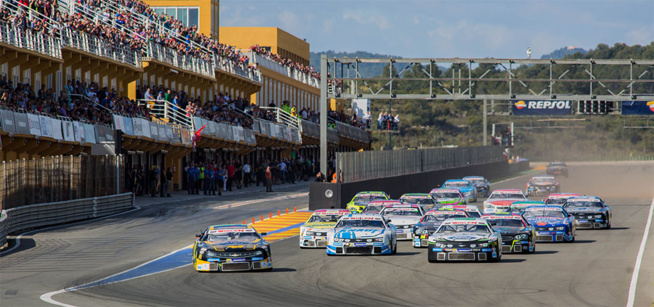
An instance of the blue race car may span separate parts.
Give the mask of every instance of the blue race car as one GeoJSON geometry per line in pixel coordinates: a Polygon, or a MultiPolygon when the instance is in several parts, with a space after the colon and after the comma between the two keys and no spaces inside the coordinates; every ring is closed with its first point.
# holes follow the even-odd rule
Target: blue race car
{"type": "Polygon", "coordinates": [[[477,202],[477,189],[468,180],[458,179],[451,179],[446,181],[445,181],[441,187],[443,189],[458,189],[466,198],[470,202],[477,202]]]}
{"type": "Polygon", "coordinates": [[[488,197],[489,196],[491,192],[490,187],[490,182],[482,176],[468,176],[461,178],[464,180],[468,180],[472,185],[476,187],[478,196],[488,197]]]}
{"type": "Polygon", "coordinates": [[[535,241],[540,242],[574,242],[576,228],[574,222],[574,218],[565,211],[561,206],[551,205],[542,205],[538,206],[533,206],[525,208],[523,216],[529,223],[535,227],[536,233],[535,241]]]}
{"type": "Polygon", "coordinates": [[[397,239],[396,228],[387,220],[382,216],[378,214],[349,214],[341,217],[334,228],[333,234],[328,240],[326,251],[326,255],[372,255],[395,254],[397,250],[397,239]]]}
{"type": "Polygon", "coordinates": [[[508,212],[501,212],[490,214],[482,215],[481,218],[486,219],[492,227],[502,235],[502,253],[534,253],[536,248],[535,235],[535,228],[526,221],[521,215],[508,212]]]}
{"type": "Polygon", "coordinates": [[[604,202],[601,198],[593,196],[580,196],[569,198],[563,206],[564,209],[574,218],[576,226],[580,228],[588,228],[592,229],[599,228],[603,228],[610,229],[611,227],[612,212],[610,207],[604,203],[604,202]]]}

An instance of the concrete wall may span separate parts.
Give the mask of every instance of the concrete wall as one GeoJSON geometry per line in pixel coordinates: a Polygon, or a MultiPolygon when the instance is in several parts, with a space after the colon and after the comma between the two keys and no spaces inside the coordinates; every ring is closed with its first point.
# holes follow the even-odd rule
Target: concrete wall
{"type": "Polygon", "coordinates": [[[454,168],[414,174],[346,183],[335,184],[331,183],[312,183],[310,187],[310,200],[309,209],[314,210],[324,208],[345,208],[347,204],[357,192],[364,191],[385,191],[395,200],[405,193],[427,193],[432,189],[438,187],[446,180],[459,178],[476,175],[485,177],[490,180],[508,175],[508,174],[529,168],[528,162],[524,162],[519,166],[510,168],[509,164],[505,161],[454,168]],[[327,197],[326,193],[329,189],[331,191],[332,197],[327,197]]]}

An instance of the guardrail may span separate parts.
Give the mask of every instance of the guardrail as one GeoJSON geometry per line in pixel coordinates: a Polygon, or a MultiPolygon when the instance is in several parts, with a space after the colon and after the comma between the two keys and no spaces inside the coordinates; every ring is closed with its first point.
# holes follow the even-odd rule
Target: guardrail
{"type": "Polygon", "coordinates": [[[267,69],[288,77],[311,86],[315,87],[319,87],[320,83],[318,79],[310,75],[283,65],[279,63],[269,59],[266,57],[259,55],[252,51],[243,52],[250,58],[250,63],[255,63],[267,69]]]}
{"type": "Polygon", "coordinates": [[[3,210],[0,219],[0,246],[3,246],[6,242],[7,235],[23,230],[34,228],[49,226],[84,220],[107,216],[132,209],[134,205],[133,193],[125,193],[116,195],[88,198],[76,200],[24,206],[3,210]]]}
{"type": "Polygon", "coordinates": [[[176,50],[162,46],[150,41],[147,45],[146,54],[144,57],[146,62],[147,58],[170,64],[181,69],[200,74],[211,78],[215,78],[214,71],[214,66],[211,60],[204,60],[191,56],[178,53],[176,50]]]}
{"type": "Polygon", "coordinates": [[[186,115],[186,111],[180,106],[176,106],[170,102],[163,100],[149,100],[144,99],[136,101],[138,106],[144,106],[150,109],[151,114],[157,117],[166,119],[172,124],[178,124],[183,127],[187,129],[194,130],[192,118],[186,115]]]}
{"type": "Polygon", "coordinates": [[[342,182],[352,182],[361,180],[381,178],[410,174],[463,166],[495,162],[504,160],[503,147],[499,146],[481,146],[477,147],[445,148],[435,148],[411,150],[373,151],[336,153],[336,166],[342,173],[342,182]]]}
{"type": "Polygon", "coordinates": [[[33,51],[62,60],[61,46],[61,42],[59,39],[39,33],[32,32],[31,30],[26,30],[11,24],[0,22],[0,41],[17,47],[33,51]]]}
{"type": "Polygon", "coordinates": [[[214,61],[216,70],[220,70],[228,73],[235,74],[253,81],[258,83],[262,83],[262,78],[260,70],[248,67],[244,67],[241,65],[237,64],[230,60],[216,54],[214,54],[214,61]]]}
{"type": "Polygon", "coordinates": [[[96,36],[81,32],[74,32],[70,29],[64,27],[61,31],[61,40],[63,45],[117,61],[119,62],[128,64],[137,68],[141,67],[140,51],[124,48],[120,48],[96,36]]]}

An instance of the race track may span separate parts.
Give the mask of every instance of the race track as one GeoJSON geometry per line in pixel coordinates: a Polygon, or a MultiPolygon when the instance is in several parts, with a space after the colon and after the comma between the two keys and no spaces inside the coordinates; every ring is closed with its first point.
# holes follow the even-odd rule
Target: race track
{"type": "MultiPolygon", "coordinates": [[[[306,250],[298,248],[297,237],[271,243],[275,269],[271,272],[236,273],[198,273],[189,265],[156,274],[115,283],[52,295],[54,301],[77,306],[240,306],[260,304],[275,306],[397,306],[435,305],[482,306],[546,305],[551,306],[626,306],[633,269],[654,195],[654,164],[571,165],[569,178],[560,178],[562,191],[602,196],[613,209],[613,230],[579,230],[576,243],[538,244],[535,255],[505,255],[500,263],[428,263],[426,249],[414,249],[407,241],[399,242],[398,255],[369,257],[327,257],[324,250],[306,250]]],[[[1,306],[52,306],[39,298],[46,293],[91,282],[126,270],[192,244],[196,232],[210,224],[237,222],[291,206],[306,207],[308,196],[295,196],[290,199],[281,199],[226,209],[212,209],[219,205],[230,203],[229,199],[216,202],[171,203],[150,206],[132,213],[95,222],[41,231],[22,240],[21,247],[0,258],[1,306]]],[[[635,306],[651,306],[654,299],[654,235],[651,230],[637,287],[635,306]]],[[[492,188],[523,188],[532,173],[493,184],[492,188]]],[[[273,196],[296,195],[307,190],[305,185],[273,196]]],[[[247,195],[249,200],[269,194],[258,193],[247,195]]],[[[243,202],[242,197],[231,202],[243,202]]]]}

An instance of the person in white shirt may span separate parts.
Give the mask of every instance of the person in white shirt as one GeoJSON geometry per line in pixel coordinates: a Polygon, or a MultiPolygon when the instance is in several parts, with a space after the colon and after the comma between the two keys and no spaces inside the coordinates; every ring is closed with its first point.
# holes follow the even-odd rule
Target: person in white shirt
{"type": "Polygon", "coordinates": [[[155,100],[155,97],[151,94],[151,90],[149,87],[144,95],[144,98],[147,100],[155,100]]]}
{"type": "Polygon", "coordinates": [[[244,182],[244,186],[247,187],[248,187],[249,184],[251,179],[251,168],[249,164],[248,164],[246,160],[243,166],[244,182]]]}
{"type": "Polygon", "coordinates": [[[384,116],[383,111],[381,111],[378,118],[378,129],[382,130],[382,124],[384,120],[384,116]]]}

